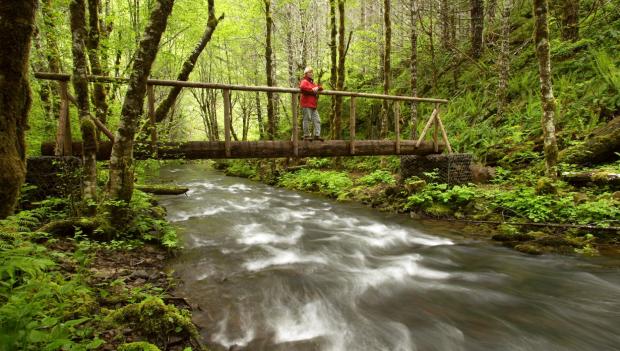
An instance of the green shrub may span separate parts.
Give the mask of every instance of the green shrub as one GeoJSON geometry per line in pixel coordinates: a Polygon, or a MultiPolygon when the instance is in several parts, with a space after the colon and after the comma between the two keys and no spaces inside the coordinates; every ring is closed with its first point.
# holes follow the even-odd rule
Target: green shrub
{"type": "Polygon", "coordinates": [[[246,178],[252,178],[256,177],[257,173],[256,168],[246,160],[232,160],[228,165],[225,171],[226,175],[230,176],[234,176],[246,178]]]}
{"type": "Polygon", "coordinates": [[[395,184],[396,181],[390,172],[382,170],[378,170],[369,174],[358,179],[356,183],[368,186],[373,186],[381,183],[391,185],[395,184]]]}
{"type": "Polygon", "coordinates": [[[353,183],[347,173],[334,171],[322,171],[311,169],[303,169],[295,173],[287,173],[280,177],[278,184],[286,188],[312,192],[318,192],[333,197],[338,197],[339,194],[352,187],[353,183]]]}

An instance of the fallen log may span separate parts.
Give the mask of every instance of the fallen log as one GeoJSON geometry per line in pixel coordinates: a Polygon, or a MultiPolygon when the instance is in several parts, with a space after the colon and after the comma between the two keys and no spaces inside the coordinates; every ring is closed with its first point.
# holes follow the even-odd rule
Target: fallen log
{"type": "Polygon", "coordinates": [[[189,188],[185,187],[169,185],[135,185],[134,188],[143,192],[156,195],[179,195],[187,193],[189,190],[189,188]]]}
{"type": "Polygon", "coordinates": [[[600,184],[601,185],[620,185],[620,174],[611,173],[605,172],[564,172],[560,175],[562,179],[572,184],[577,185],[584,185],[588,183],[600,184]]]}
{"type": "MultiPolygon", "coordinates": [[[[616,226],[603,227],[594,225],[563,224],[561,223],[542,223],[528,222],[526,223],[514,222],[494,221],[480,220],[454,219],[448,218],[449,219],[444,218],[440,219],[435,219],[438,221],[461,222],[461,223],[480,224],[505,225],[520,226],[544,227],[553,228],[572,228],[576,229],[596,231],[607,232],[620,232],[620,227],[616,226]]],[[[431,218],[428,220],[435,220],[431,218]]]]}
{"type": "Polygon", "coordinates": [[[620,150],[620,117],[616,117],[604,126],[596,129],[589,138],[584,143],[567,148],[559,153],[559,162],[575,164],[594,164],[612,161],[618,158],[617,154],[620,150]]]}
{"type": "MultiPolygon", "coordinates": [[[[134,159],[147,159],[151,158],[164,159],[211,159],[240,158],[280,158],[295,157],[294,152],[293,141],[239,141],[231,142],[230,156],[226,156],[226,146],[224,141],[207,142],[191,141],[181,143],[161,142],[157,144],[157,157],[152,156],[151,145],[137,144],[134,153],[134,159]]],[[[355,155],[351,154],[350,141],[342,140],[332,140],[323,142],[311,141],[299,141],[299,157],[328,157],[351,156],[396,155],[396,142],[387,140],[365,140],[355,141],[355,155]]],[[[403,139],[400,143],[400,155],[427,155],[436,153],[432,142],[421,142],[418,148],[415,141],[403,139]]],[[[100,142],[97,156],[97,160],[107,160],[111,155],[112,142],[100,142]]],[[[41,145],[41,155],[53,155],[55,143],[51,142],[46,142],[41,145]]],[[[82,156],[82,142],[74,142],[73,147],[73,156],[82,156]]],[[[445,145],[439,142],[439,153],[443,152],[445,145]]]]}
{"type": "Polygon", "coordinates": [[[50,222],[35,231],[49,234],[70,236],[74,235],[76,228],[80,229],[84,232],[91,232],[98,228],[102,223],[96,219],[90,218],[70,218],[72,219],[61,220],[50,222]]]}

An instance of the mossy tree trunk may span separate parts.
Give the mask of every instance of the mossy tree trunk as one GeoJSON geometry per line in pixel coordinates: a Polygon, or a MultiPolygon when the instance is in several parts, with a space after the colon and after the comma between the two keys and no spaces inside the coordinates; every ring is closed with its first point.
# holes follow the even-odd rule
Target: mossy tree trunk
{"type": "Polygon", "coordinates": [[[132,196],[134,179],[133,158],[134,139],[139,120],[142,114],[144,98],[146,93],[146,83],[151,70],[152,64],[156,57],[162,34],[166,29],[168,18],[172,10],[174,0],[158,0],[154,3],[149,22],[145,29],[145,33],[140,41],[133,65],[132,71],[122,108],[119,126],[117,130],[110,160],[108,191],[111,199],[129,202],[132,196]]]}
{"type": "Polygon", "coordinates": [[[28,115],[31,105],[31,93],[28,77],[28,64],[30,53],[30,45],[34,29],[35,15],[38,1],[33,0],[12,1],[0,1],[0,42],[4,51],[0,58],[0,185],[0,218],[4,218],[13,213],[18,197],[20,188],[24,181],[26,170],[26,154],[25,131],[27,127],[28,115]]]}
{"type": "Polygon", "coordinates": [[[93,215],[96,209],[97,192],[96,183],[97,176],[96,165],[97,140],[95,124],[90,117],[87,62],[86,47],[85,41],[87,41],[86,32],[85,4],[84,0],[72,0],[70,4],[70,24],[72,36],[73,74],[73,84],[76,95],[77,105],[79,111],[80,127],[82,135],[83,149],[84,174],[83,179],[83,199],[86,204],[86,210],[88,214],[93,215]]]}
{"type": "Polygon", "coordinates": [[[497,100],[497,112],[498,120],[503,120],[507,103],[508,84],[510,69],[510,40],[511,28],[510,15],[512,8],[512,0],[503,0],[501,32],[500,39],[500,50],[497,63],[498,67],[498,77],[497,100]]]}
{"type": "MultiPolygon", "coordinates": [[[[197,61],[202,52],[209,42],[220,21],[223,19],[223,15],[218,18],[215,15],[214,4],[214,0],[208,0],[208,9],[209,15],[206,28],[201,38],[200,42],[196,45],[194,49],[184,62],[181,70],[176,79],[178,81],[187,81],[194,68],[197,61]]],[[[172,87],[165,99],[157,107],[155,114],[155,118],[158,123],[165,119],[181,91],[182,87],[172,87]]]]}
{"type": "MultiPolygon", "coordinates": [[[[391,7],[391,0],[383,0],[384,30],[384,41],[383,64],[383,93],[389,96],[389,91],[391,83],[391,42],[392,38],[391,17],[390,13],[391,7]]],[[[383,100],[381,114],[381,121],[380,138],[387,138],[388,132],[389,105],[387,100],[383,100]]]]}
{"type": "MultiPolygon", "coordinates": [[[[337,89],[338,72],[337,45],[336,2],[336,0],[329,0],[330,12],[330,45],[329,43],[330,51],[330,85],[332,89],[337,89]]],[[[336,109],[337,100],[336,96],[331,96],[330,115],[329,122],[330,120],[330,138],[335,140],[335,122],[337,110],[336,109]]]]}
{"type": "MultiPolygon", "coordinates": [[[[273,23],[271,8],[271,0],[264,0],[266,25],[266,37],[265,54],[267,86],[274,86],[273,59],[272,37],[273,23]]],[[[276,111],[274,101],[274,93],[269,92],[267,95],[267,118],[268,122],[267,135],[268,139],[274,140],[277,128],[276,123],[276,117],[275,115],[276,111]]]]}
{"type": "Polygon", "coordinates": [[[562,39],[564,40],[577,41],[579,38],[579,20],[580,0],[562,0],[562,12],[561,21],[562,25],[561,30],[562,39]]]}
{"type": "Polygon", "coordinates": [[[557,177],[557,170],[558,148],[556,138],[554,121],[556,109],[556,103],[553,92],[552,86],[548,18],[548,0],[534,0],[535,28],[535,40],[536,50],[539,66],[540,83],[541,91],[541,99],[543,112],[542,119],[542,125],[544,144],[544,149],[546,168],[546,172],[549,177],[557,177]]]}
{"type": "MultiPolygon", "coordinates": [[[[411,47],[410,56],[410,71],[411,76],[410,81],[410,85],[412,93],[412,96],[417,96],[418,58],[418,52],[417,48],[418,36],[418,0],[410,0],[409,5],[409,11],[411,29],[410,30],[410,43],[411,47]]],[[[411,106],[411,139],[417,139],[417,130],[418,118],[417,103],[412,101],[411,106]]]]}
{"type": "MultiPolygon", "coordinates": [[[[336,89],[341,91],[344,90],[345,78],[345,66],[346,62],[345,41],[345,0],[338,0],[339,27],[338,28],[338,61],[337,78],[336,89]]],[[[337,95],[336,99],[334,127],[334,139],[338,140],[342,139],[342,112],[343,98],[337,95]]]]}
{"type": "Polygon", "coordinates": [[[482,54],[483,42],[484,20],[484,11],[483,0],[470,0],[470,4],[471,8],[470,12],[471,16],[471,54],[473,58],[480,58],[482,54]]]}
{"type": "MultiPolygon", "coordinates": [[[[106,56],[101,54],[102,50],[100,46],[101,31],[99,13],[101,4],[99,0],[88,0],[88,36],[86,42],[92,75],[104,75],[104,71],[100,57],[106,56]]],[[[92,95],[92,99],[95,109],[95,117],[100,120],[103,124],[107,123],[108,110],[107,95],[108,90],[107,85],[100,83],[94,83],[92,95]]],[[[100,133],[97,129],[97,138],[99,139],[100,133]]]]}

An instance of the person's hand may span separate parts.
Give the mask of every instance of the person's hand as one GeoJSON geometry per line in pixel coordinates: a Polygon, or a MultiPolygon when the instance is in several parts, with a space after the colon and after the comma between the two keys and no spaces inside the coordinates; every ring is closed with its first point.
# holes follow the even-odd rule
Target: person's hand
{"type": "Polygon", "coordinates": [[[314,93],[318,93],[320,88],[318,87],[314,87],[313,90],[314,93]]]}

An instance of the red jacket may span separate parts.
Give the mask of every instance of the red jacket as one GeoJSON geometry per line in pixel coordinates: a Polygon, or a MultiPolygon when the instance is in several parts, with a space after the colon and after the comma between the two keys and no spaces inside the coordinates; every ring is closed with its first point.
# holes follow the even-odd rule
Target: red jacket
{"type": "Polygon", "coordinates": [[[320,91],[324,89],[319,85],[315,84],[311,78],[305,77],[301,80],[300,85],[301,95],[300,104],[302,108],[317,108],[318,98],[318,93],[313,92],[313,88],[318,87],[320,91]]]}

